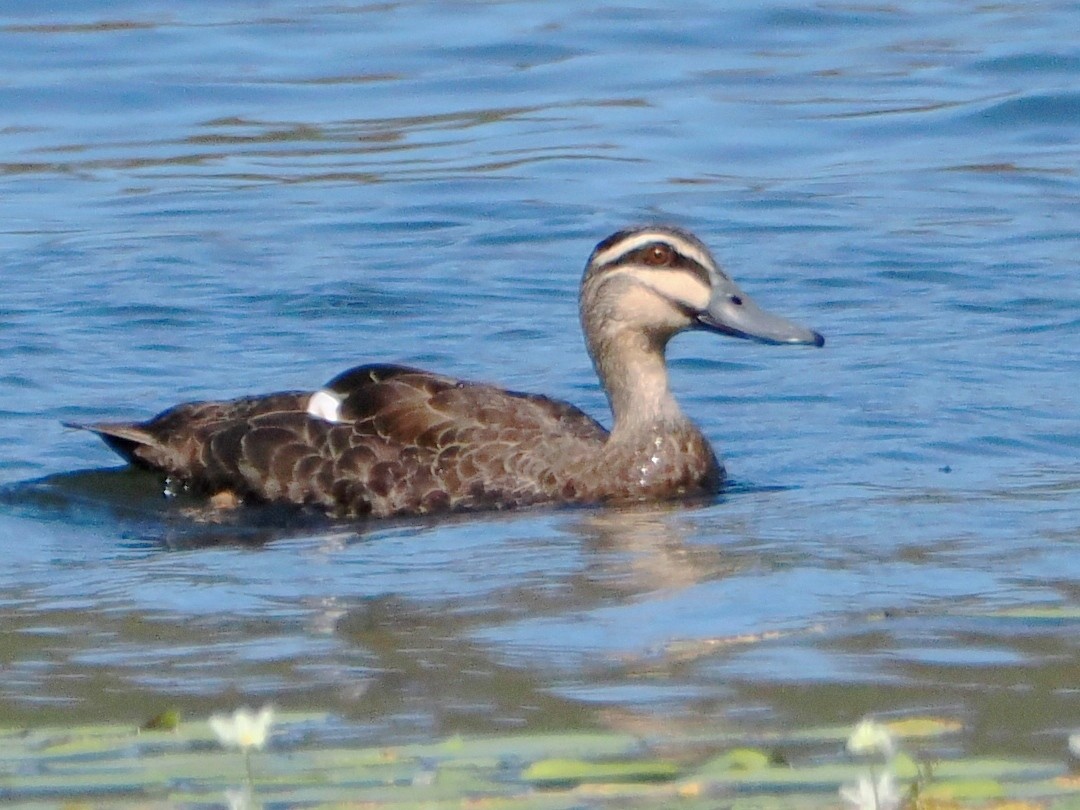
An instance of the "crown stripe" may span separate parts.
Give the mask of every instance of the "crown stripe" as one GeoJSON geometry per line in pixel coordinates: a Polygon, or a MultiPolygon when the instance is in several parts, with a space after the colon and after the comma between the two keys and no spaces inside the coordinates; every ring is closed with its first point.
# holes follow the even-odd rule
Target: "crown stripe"
{"type": "Polygon", "coordinates": [[[616,263],[626,255],[651,244],[660,242],[669,245],[680,255],[692,261],[709,272],[716,271],[716,266],[710,255],[696,244],[669,231],[654,230],[635,231],[625,237],[608,245],[594,255],[592,263],[594,267],[600,268],[616,263]]]}

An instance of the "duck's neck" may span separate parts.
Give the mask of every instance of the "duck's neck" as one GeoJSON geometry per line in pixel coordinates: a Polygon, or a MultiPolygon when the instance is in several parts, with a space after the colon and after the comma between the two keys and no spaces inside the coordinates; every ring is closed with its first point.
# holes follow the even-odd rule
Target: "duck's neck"
{"type": "Polygon", "coordinates": [[[653,334],[631,329],[606,330],[589,341],[589,351],[598,375],[609,400],[613,415],[612,440],[623,440],[639,434],[654,433],[657,428],[670,430],[689,423],[671,393],[668,382],[665,351],[669,335],[653,334]]]}

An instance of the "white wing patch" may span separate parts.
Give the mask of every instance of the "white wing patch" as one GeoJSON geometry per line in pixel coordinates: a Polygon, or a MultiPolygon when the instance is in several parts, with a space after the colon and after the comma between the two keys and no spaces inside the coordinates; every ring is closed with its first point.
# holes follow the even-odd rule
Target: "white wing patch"
{"type": "Polygon", "coordinates": [[[342,422],[341,413],[342,400],[336,394],[329,390],[323,389],[312,394],[308,401],[306,413],[311,416],[332,423],[342,422]]]}

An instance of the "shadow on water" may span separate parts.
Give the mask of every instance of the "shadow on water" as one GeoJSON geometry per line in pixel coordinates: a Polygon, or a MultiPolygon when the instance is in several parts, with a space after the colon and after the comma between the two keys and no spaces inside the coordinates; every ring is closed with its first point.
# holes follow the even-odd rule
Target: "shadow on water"
{"type": "Polygon", "coordinates": [[[208,505],[205,498],[184,494],[166,493],[162,479],[155,473],[126,466],[78,470],[0,486],[0,504],[12,514],[44,521],[56,520],[75,527],[120,529],[125,537],[171,550],[191,550],[222,545],[257,547],[282,539],[354,532],[358,537],[373,531],[439,527],[521,515],[574,513],[604,521],[603,514],[629,515],[708,507],[722,503],[726,497],[787,491],[793,487],[729,481],[718,495],[660,504],[645,504],[612,509],[601,506],[542,506],[506,513],[486,512],[378,520],[335,520],[320,512],[286,505],[247,506],[237,509],[219,509],[208,505]]]}
{"type": "Polygon", "coordinates": [[[0,487],[0,503],[12,513],[39,521],[58,521],[70,526],[121,532],[125,538],[173,550],[190,550],[205,547],[230,544],[254,547],[305,531],[316,532],[327,529],[332,523],[323,516],[291,508],[267,507],[237,510],[216,510],[206,505],[203,499],[182,495],[165,495],[161,479],[153,473],[124,467],[72,471],[0,487]]]}

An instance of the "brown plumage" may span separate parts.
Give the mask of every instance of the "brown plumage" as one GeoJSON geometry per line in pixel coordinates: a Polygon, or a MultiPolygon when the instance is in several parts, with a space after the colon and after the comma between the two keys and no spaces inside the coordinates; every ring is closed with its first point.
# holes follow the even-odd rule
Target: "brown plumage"
{"type": "Polygon", "coordinates": [[[668,389],[663,353],[669,338],[694,327],[770,342],[823,344],[818,334],[762,312],[719,270],[705,246],[689,233],[673,228],[651,227],[620,231],[597,245],[582,281],[581,315],[588,348],[614,412],[612,432],[569,403],[393,365],[365,365],[347,371],[316,392],[286,392],[226,401],[180,404],[142,423],[99,423],[72,426],[93,430],[130,463],[160,472],[194,493],[210,496],[232,495],[248,503],[284,503],[313,507],[338,516],[390,516],[515,507],[543,503],[590,503],[653,500],[716,492],[723,479],[723,469],[703,435],[682,413],[668,389]]]}

